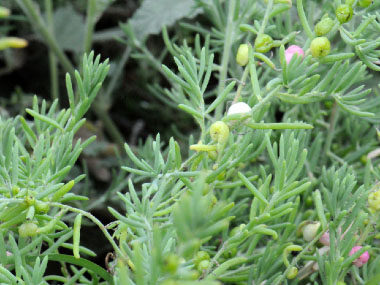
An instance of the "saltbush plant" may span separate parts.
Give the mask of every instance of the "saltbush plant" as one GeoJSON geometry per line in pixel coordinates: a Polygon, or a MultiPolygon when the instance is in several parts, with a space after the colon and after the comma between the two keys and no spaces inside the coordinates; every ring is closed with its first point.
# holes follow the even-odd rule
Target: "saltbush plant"
{"type": "MultiPolygon", "coordinates": [[[[378,222],[380,205],[379,131],[375,128],[380,121],[379,75],[380,67],[380,1],[336,1],[247,0],[206,1],[146,0],[128,23],[120,25],[124,36],[120,40],[127,45],[124,64],[131,52],[141,65],[155,70],[158,80],[148,87],[149,92],[174,112],[183,111],[196,123],[197,129],[163,142],[159,134],[140,146],[122,144],[127,158],[121,159],[122,179],[115,179],[118,203],[106,206],[115,220],[106,226],[85,207],[84,175],[70,173],[85,148],[95,141],[95,136],[82,141],[73,137],[85,123],[84,116],[93,103],[95,113],[108,123],[112,139],[120,146],[122,138],[96,97],[109,71],[108,61],[90,52],[94,27],[104,1],[89,0],[83,59],[77,70],[57,42],[50,26],[52,13],[51,1],[45,1],[47,20],[40,14],[37,1],[17,0],[18,4],[50,51],[53,71],[60,64],[66,72],[68,108],[59,108],[57,99],[51,102],[34,98],[31,108],[26,109],[26,115],[12,118],[0,114],[0,283],[9,284],[227,284],[380,284],[380,267],[378,222]],[[81,246],[81,226],[85,220],[99,227],[112,249],[107,256],[105,265],[92,263],[93,249],[81,246]],[[147,43],[149,35],[162,32],[164,46],[161,56],[156,56],[147,43]],[[51,262],[60,262],[61,274],[47,273],[51,262]],[[166,16],[171,4],[181,8],[166,16]],[[164,10],[158,19],[149,14],[164,10]]],[[[7,17],[7,10],[0,10],[7,17]]]]}

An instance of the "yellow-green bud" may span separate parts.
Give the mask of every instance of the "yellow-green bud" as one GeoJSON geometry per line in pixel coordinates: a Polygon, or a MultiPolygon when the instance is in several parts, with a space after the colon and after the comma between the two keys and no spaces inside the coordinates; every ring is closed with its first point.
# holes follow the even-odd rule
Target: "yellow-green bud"
{"type": "Polygon", "coordinates": [[[302,230],[304,240],[308,242],[312,241],[316,236],[317,233],[320,226],[320,223],[318,222],[312,223],[310,223],[304,226],[302,230]]]}
{"type": "Polygon", "coordinates": [[[175,274],[178,268],[180,261],[180,259],[178,255],[174,254],[169,254],[164,260],[164,270],[172,274],[175,274]]]}
{"type": "Polygon", "coordinates": [[[353,10],[351,6],[346,4],[343,4],[338,6],[335,12],[338,20],[341,24],[348,23],[346,22],[350,21],[353,15],[353,10]]]}
{"type": "Polygon", "coordinates": [[[238,49],[236,57],[236,61],[239,65],[243,66],[247,65],[249,58],[249,48],[248,44],[241,44],[238,49]]]}
{"type": "Polygon", "coordinates": [[[331,49],[330,42],[326,37],[318,37],[314,39],[313,40],[311,43],[310,49],[312,56],[317,58],[321,57],[326,56],[329,54],[331,49]]]}
{"type": "Polygon", "coordinates": [[[345,3],[346,4],[350,6],[352,6],[355,2],[355,0],[346,0],[345,3]]]}
{"type": "Polygon", "coordinates": [[[40,201],[37,201],[35,205],[35,208],[38,213],[46,213],[48,212],[50,208],[48,203],[40,201]]]}
{"type": "Polygon", "coordinates": [[[201,272],[207,269],[210,263],[210,261],[208,260],[202,260],[198,265],[197,267],[198,271],[202,271],[201,272]]]}
{"type": "Polygon", "coordinates": [[[34,196],[32,195],[27,195],[24,200],[25,200],[25,201],[28,206],[32,206],[34,205],[36,201],[34,196]]]}
{"type": "Polygon", "coordinates": [[[10,10],[4,7],[0,7],[0,18],[5,18],[9,16],[10,14],[10,10]]]}
{"type": "Polygon", "coordinates": [[[288,279],[293,279],[297,276],[298,272],[298,269],[296,267],[292,267],[286,276],[288,279]]]}
{"type": "Polygon", "coordinates": [[[237,253],[237,249],[236,247],[232,247],[232,248],[228,250],[223,253],[223,257],[224,257],[228,259],[235,257],[237,253]]]}
{"type": "Polygon", "coordinates": [[[195,258],[194,262],[197,267],[201,261],[202,262],[204,260],[210,260],[210,255],[205,251],[198,251],[195,257],[195,258]]]}
{"type": "Polygon", "coordinates": [[[266,34],[262,34],[257,37],[255,41],[255,51],[262,53],[266,53],[266,52],[270,51],[273,46],[273,40],[270,36],[266,34]]]}
{"type": "Polygon", "coordinates": [[[328,16],[323,18],[316,24],[315,28],[315,32],[317,36],[321,36],[325,35],[329,32],[330,32],[334,25],[334,21],[329,17],[328,16]]]}
{"type": "Polygon", "coordinates": [[[369,209],[373,212],[380,211],[380,189],[374,192],[371,192],[368,197],[368,199],[369,209]]]}
{"type": "Polygon", "coordinates": [[[217,142],[218,143],[223,143],[227,142],[229,135],[229,128],[227,124],[222,121],[218,121],[214,123],[213,123],[210,128],[210,135],[213,141],[217,142]]]}
{"type": "Polygon", "coordinates": [[[36,224],[29,222],[31,223],[25,223],[21,225],[20,225],[18,230],[21,237],[28,237],[28,236],[32,237],[37,235],[38,233],[38,227],[36,224]]]}
{"type": "Polygon", "coordinates": [[[359,6],[365,8],[370,6],[373,2],[372,0],[359,0],[359,6]]]}

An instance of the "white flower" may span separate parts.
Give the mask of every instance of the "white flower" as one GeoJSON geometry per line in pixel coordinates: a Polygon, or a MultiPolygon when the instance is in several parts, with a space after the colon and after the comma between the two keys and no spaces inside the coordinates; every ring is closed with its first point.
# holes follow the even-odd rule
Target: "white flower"
{"type": "Polygon", "coordinates": [[[248,113],[251,111],[251,107],[247,104],[243,102],[239,102],[234,104],[228,109],[227,115],[239,114],[243,114],[248,113]]]}

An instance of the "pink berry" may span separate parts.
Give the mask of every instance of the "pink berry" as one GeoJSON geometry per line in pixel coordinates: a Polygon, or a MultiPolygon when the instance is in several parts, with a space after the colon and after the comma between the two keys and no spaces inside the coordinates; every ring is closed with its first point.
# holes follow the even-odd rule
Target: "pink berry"
{"type": "Polygon", "coordinates": [[[328,246],[330,245],[330,240],[329,233],[328,231],[326,232],[321,236],[319,240],[323,245],[328,246]]]}
{"type": "Polygon", "coordinates": [[[294,54],[298,54],[298,56],[304,57],[304,52],[302,48],[296,45],[290,45],[285,51],[285,58],[288,65],[294,54]]]}
{"type": "MultiPolygon", "coordinates": [[[[366,263],[367,263],[370,257],[370,256],[368,252],[369,251],[365,251],[362,255],[353,262],[355,266],[360,267],[366,263]]],[[[362,246],[356,246],[352,248],[349,254],[349,256],[353,255],[354,254],[362,248],[362,246]]]]}

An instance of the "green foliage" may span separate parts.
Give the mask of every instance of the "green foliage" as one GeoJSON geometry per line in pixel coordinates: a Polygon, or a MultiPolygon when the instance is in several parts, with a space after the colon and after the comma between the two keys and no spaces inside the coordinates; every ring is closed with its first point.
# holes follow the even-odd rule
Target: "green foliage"
{"type": "MultiPolygon", "coordinates": [[[[96,138],[92,137],[83,142],[73,137],[84,124],[84,117],[93,103],[97,113],[111,130],[114,126],[95,99],[108,73],[109,65],[91,53],[84,57],[79,73],[63,52],[67,47],[46,28],[30,0],[18,0],[39,34],[67,72],[66,81],[69,108],[60,110],[56,100],[51,103],[34,97],[32,108],[26,108],[26,116],[0,119],[0,263],[0,280],[5,283],[46,284],[52,280],[67,284],[203,284],[340,284],[376,284],[380,262],[378,251],[378,212],[367,206],[369,193],[379,190],[377,182],[380,178],[379,134],[374,125],[379,123],[379,52],[380,2],[368,5],[362,1],[346,1],[350,17],[334,16],[342,1],[273,1],[250,0],[208,1],[144,1],[131,20],[121,26],[127,48],[116,76],[120,73],[131,51],[138,65],[154,75],[154,82],[146,88],[158,100],[177,112],[184,111],[185,120],[196,122],[196,130],[176,130],[167,143],[160,134],[137,145],[124,143],[125,157],[120,158],[120,167],[125,173],[114,179],[109,191],[94,204],[104,204],[115,220],[106,226],[88,211],[93,205],[80,203],[88,197],[70,192],[85,176],[69,176],[80,154],[96,138]],[[80,245],[81,230],[88,220],[98,226],[112,247],[106,259],[106,270],[83,257],[96,254],[80,245]],[[159,51],[152,49],[147,36],[161,32],[164,46],[159,51]],[[323,41],[315,36],[314,29],[325,15],[332,17],[323,33],[323,41]],[[51,261],[60,261],[64,269],[61,275],[46,275],[45,271],[51,261]],[[305,55],[288,58],[285,46],[295,44],[302,47],[305,55]],[[354,261],[367,250],[371,258],[360,268],[354,261]],[[228,108],[238,102],[245,103],[245,111],[231,114],[228,108]],[[244,44],[244,64],[235,61],[238,48],[244,44]],[[319,225],[305,239],[302,233],[308,225],[319,225]],[[351,249],[359,244],[364,247],[350,257],[351,249]],[[59,253],[60,248],[70,249],[74,256],[59,253]],[[328,245],[319,239],[327,234],[329,239],[328,245]],[[74,221],[72,229],[67,223],[67,219],[74,221]],[[185,20],[196,15],[196,20],[185,20]]],[[[84,50],[91,48],[93,28],[102,11],[111,1],[88,1],[84,50]]],[[[109,100],[115,83],[112,78],[104,101],[109,100]]],[[[116,143],[121,144],[116,130],[110,132],[116,143]]]]}

